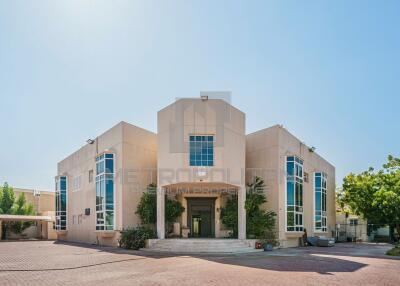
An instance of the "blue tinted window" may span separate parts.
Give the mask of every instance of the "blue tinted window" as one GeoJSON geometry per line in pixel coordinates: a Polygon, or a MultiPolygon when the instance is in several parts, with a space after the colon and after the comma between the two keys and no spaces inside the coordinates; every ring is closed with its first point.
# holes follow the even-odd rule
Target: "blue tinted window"
{"type": "Polygon", "coordinates": [[[213,136],[206,135],[198,136],[190,135],[189,138],[189,162],[190,166],[214,166],[213,160],[213,156],[214,152],[213,147],[213,136]]]}
{"type": "Polygon", "coordinates": [[[287,172],[289,176],[294,176],[294,162],[288,162],[287,165],[287,172]]]}
{"type": "Polygon", "coordinates": [[[113,160],[109,159],[107,159],[106,162],[106,173],[113,173],[114,168],[113,165],[113,160]]]}
{"type": "Polygon", "coordinates": [[[327,221],[326,216],[326,194],[327,190],[326,189],[326,174],[321,172],[316,172],[315,175],[314,189],[315,195],[315,201],[314,205],[315,209],[314,208],[315,213],[314,222],[315,222],[314,226],[316,231],[327,231],[326,222],[327,221]]]}
{"type": "Polygon", "coordinates": [[[294,186],[295,188],[294,182],[288,181],[287,184],[287,203],[288,207],[290,205],[294,205],[294,186]]]}
{"type": "Polygon", "coordinates": [[[303,231],[303,161],[295,156],[287,156],[286,159],[286,172],[287,170],[286,179],[287,183],[286,188],[286,221],[287,231],[303,231]]]}
{"type": "Polygon", "coordinates": [[[315,209],[317,210],[321,210],[321,194],[320,192],[316,192],[315,195],[315,209]]]}
{"type": "Polygon", "coordinates": [[[107,153],[101,155],[96,158],[96,225],[96,230],[112,230],[114,227],[114,154],[107,153]]]}
{"type": "Polygon", "coordinates": [[[316,175],[315,180],[315,186],[316,188],[320,188],[321,186],[321,177],[317,177],[316,175]]]}
{"type": "Polygon", "coordinates": [[[60,177],[60,190],[66,190],[66,177],[60,177]]]}
{"type": "Polygon", "coordinates": [[[96,164],[96,174],[100,174],[104,172],[104,160],[100,161],[96,164]]]}
{"type": "Polygon", "coordinates": [[[67,179],[65,176],[61,176],[57,178],[56,179],[56,186],[55,201],[56,199],[55,205],[56,209],[55,214],[56,214],[55,223],[55,229],[58,230],[66,230],[66,225],[67,203],[67,179]]]}
{"type": "Polygon", "coordinates": [[[113,202],[113,194],[114,196],[113,187],[113,182],[114,184],[113,180],[106,180],[106,204],[112,204],[113,202]]]}

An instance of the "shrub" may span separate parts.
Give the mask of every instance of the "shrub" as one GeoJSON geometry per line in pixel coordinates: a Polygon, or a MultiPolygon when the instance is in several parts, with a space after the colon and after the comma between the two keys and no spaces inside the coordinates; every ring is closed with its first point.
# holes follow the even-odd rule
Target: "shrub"
{"type": "Polygon", "coordinates": [[[395,247],[391,249],[386,252],[386,255],[395,256],[400,256],[400,243],[398,243],[395,247]]]}
{"type": "Polygon", "coordinates": [[[156,193],[154,189],[155,185],[154,184],[150,184],[146,192],[144,192],[137,207],[136,213],[140,216],[142,224],[155,224],[156,222],[157,210],[156,203],[157,205],[156,197],[156,193]]]}
{"type": "Polygon", "coordinates": [[[238,233],[238,199],[236,195],[229,198],[228,199],[226,203],[225,207],[221,208],[220,218],[222,223],[229,229],[232,230],[231,236],[233,237],[237,237],[238,233]]]}
{"type": "Polygon", "coordinates": [[[165,218],[167,223],[171,223],[175,222],[177,218],[181,216],[181,215],[185,209],[179,201],[166,198],[165,203],[165,218]]]}
{"type": "MultiPolygon", "coordinates": [[[[271,211],[265,211],[260,208],[263,203],[267,202],[264,192],[265,186],[263,179],[259,177],[255,177],[252,183],[248,184],[247,187],[245,207],[246,211],[246,233],[249,238],[264,238],[266,230],[271,233],[275,226],[275,220],[276,214],[271,211]]],[[[237,237],[238,229],[238,207],[237,196],[232,196],[227,202],[224,208],[221,208],[221,212],[220,217],[223,224],[233,231],[233,237],[237,237]]]]}
{"type": "MultiPolygon", "coordinates": [[[[157,219],[157,195],[156,190],[157,186],[154,184],[150,184],[148,187],[146,192],[144,192],[139,203],[137,207],[136,213],[140,216],[142,224],[155,224],[157,219]]],[[[185,209],[178,200],[169,199],[166,195],[165,202],[165,219],[167,223],[173,223],[182,213],[185,209]]]]}
{"type": "Polygon", "coordinates": [[[141,248],[145,247],[145,241],[148,239],[156,238],[156,234],[155,234],[154,230],[151,229],[146,227],[140,226],[139,227],[133,228],[123,229],[125,230],[121,231],[121,235],[119,241],[119,245],[121,248],[138,250],[141,248]]]}

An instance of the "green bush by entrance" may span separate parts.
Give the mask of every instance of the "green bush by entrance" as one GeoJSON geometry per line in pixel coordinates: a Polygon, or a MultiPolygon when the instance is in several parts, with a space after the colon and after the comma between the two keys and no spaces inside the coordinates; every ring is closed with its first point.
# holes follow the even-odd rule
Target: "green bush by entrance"
{"type": "MultiPolygon", "coordinates": [[[[157,189],[157,185],[153,183],[148,186],[146,193],[144,192],[138,205],[136,212],[139,216],[143,225],[155,225],[157,220],[157,195],[156,191],[157,189]]],[[[185,209],[179,201],[171,199],[166,196],[165,201],[165,219],[167,224],[171,224],[176,221],[177,218],[181,216],[181,215],[185,209]]]]}
{"type": "MultiPolygon", "coordinates": [[[[276,220],[276,214],[271,211],[265,211],[261,209],[261,205],[267,201],[266,196],[264,192],[265,186],[264,180],[261,178],[256,176],[251,183],[247,184],[245,205],[246,213],[246,234],[248,238],[264,239],[267,235],[269,240],[273,240],[273,232],[276,220]]],[[[238,237],[238,200],[237,196],[232,196],[221,210],[220,218],[223,224],[228,228],[233,230],[233,237],[238,237]]]]}

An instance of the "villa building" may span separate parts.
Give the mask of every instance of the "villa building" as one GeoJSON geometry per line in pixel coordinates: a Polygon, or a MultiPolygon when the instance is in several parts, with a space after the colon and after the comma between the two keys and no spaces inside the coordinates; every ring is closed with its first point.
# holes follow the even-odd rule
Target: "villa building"
{"type": "Polygon", "coordinates": [[[266,184],[265,192],[268,200],[262,207],[277,214],[276,234],[282,247],[297,246],[305,228],[309,236],[316,235],[331,237],[335,230],[335,168],[315,152],[279,125],[246,135],[245,126],[245,114],[223,99],[213,99],[203,96],[198,99],[180,99],[158,112],[157,134],[125,122],[121,122],[93,140],[88,140],[88,144],[58,163],[58,173],[56,177],[56,228],[58,239],[107,245],[118,245],[119,230],[140,225],[140,219],[135,212],[141,197],[149,184],[157,182],[157,239],[165,239],[171,230],[165,228],[165,198],[169,197],[180,201],[185,210],[175,224],[173,233],[177,236],[220,238],[231,236],[231,230],[222,224],[220,214],[228,199],[233,196],[238,199],[238,240],[246,240],[246,214],[245,210],[246,184],[256,176],[262,177],[266,184]]]}

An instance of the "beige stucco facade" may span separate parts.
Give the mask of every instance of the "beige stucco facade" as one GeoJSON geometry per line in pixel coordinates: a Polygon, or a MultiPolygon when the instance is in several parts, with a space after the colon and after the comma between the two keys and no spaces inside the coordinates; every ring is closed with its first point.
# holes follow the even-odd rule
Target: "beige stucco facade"
{"type": "MultiPolygon", "coordinates": [[[[239,238],[245,239],[246,222],[244,209],[245,195],[245,182],[244,178],[245,162],[245,114],[228,103],[219,99],[202,100],[198,99],[181,99],[158,112],[158,156],[157,165],[158,169],[159,205],[163,205],[163,188],[171,195],[176,195],[183,205],[187,206],[187,199],[195,197],[202,198],[207,197],[215,199],[213,221],[214,237],[225,237],[224,228],[220,221],[219,212],[222,206],[221,202],[224,200],[224,193],[229,189],[238,193],[239,203],[239,238]],[[199,166],[190,166],[190,136],[213,136],[213,165],[205,167],[199,166]],[[197,194],[192,193],[197,190],[197,194]]],[[[165,210],[158,208],[158,237],[164,238],[165,229],[163,215],[165,210]]],[[[182,227],[187,227],[191,222],[187,218],[187,207],[180,220],[182,227]]]]}
{"type": "Polygon", "coordinates": [[[303,160],[303,166],[304,174],[307,174],[308,180],[305,179],[303,185],[303,224],[309,236],[324,236],[331,237],[334,235],[336,219],[335,214],[335,168],[328,162],[290,133],[280,125],[276,125],[247,135],[246,140],[246,179],[249,180],[255,175],[262,176],[265,180],[267,185],[266,192],[268,202],[265,205],[265,209],[273,211],[277,214],[277,231],[279,240],[282,247],[286,247],[297,246],[299,238],[303,235],[302,231],[296,232],[294,231],[290,232],[286,231],[286,160],[287,156],[295,156],[303,160]],[[327,232],[317,232],[314,228],[314,173],[323,172],[327,174],[327,232]]]}
{"type": "Polygon", "coordinates": [[[92,144],[88,144],[62,161],[58,163],[58,176],[67,176],[67,229],[58,231],[58,238],[64,240],[111,245],[118,245],[119,230],[139,224],[139,219],[135,213],[137,202],[148,184],[156,181],[155,169],[156,165],[156,135],[150,132],[125,122],[121,122],[96,138],[92,144]],[[96,192],[95,188],[96,174],[96,156],[104,152],[111,152],[115,155],[114,166],[115,170],[114,189],[114,231],[96,231],[96,192]],[[90,214],[85,214],[85,209],[90,209],[90,214]]]}
{"type": "Polygon", "coordinates": [[[304,160],[304,171],[309,174],[309,181],[304,183],[304,225],[310,235],[321,235],[330,236],[335,224],[335,168],[279,125],[246,135],[245,126],[245,114],[224,100],[202,98],[204,99],[179,99],[157,113],[157,134],[145,130],[124,122],[118,124],[59,163],[57,176],[67,176],[67,229],[58,231],[58,238],[66,240],[111,245],[117,245],[120,230],[141,224],[139,218],[135,213],[137,205],[143,192],[149,183],[157,183],[157,234],[160,239],[165,238],[171,231],[165,223],[165,197],[177,199],[185,209],[182,215],[176,222],[179,226],[176,235],[182,235],[184,229],[188,229],[192,236],[195,227],[203,226],[202,221],[211,221],[209,233],[210,237],[227,237],[231,232],[220,221],[220,213],[228,198],[236,194],[238,198],[238,239],[246,239],[246,215],[244,207],[246,195],[245,185],[256,175],[262,176],[267,184],[266,190],[268,201],[264,207],[277,213],[277,223],[276,230],[282,247],[296,246],[302,233],[285,231],[285,157],[293,154],[304,160]],[[105,152],[114,154],[114,230],[96,230],[96,157],[105,152]],[[323,233],[315,233],[313,227],[313,181],[312,174],[317,171],[326,173],[328,177],[327,206],[327,217],[328,231],[323,233]],[[192,148],[199,150],[204,150],[200,155],[196,153],[192,162],[192,148]],[[92,172],[93,179],[89,183],[89,172],[92,172]],[[90,209],[90,214],[85,213],[85,209],[90,209]],[[208,212],[206,216],[202,216],[202,212],[208,212]]]}

